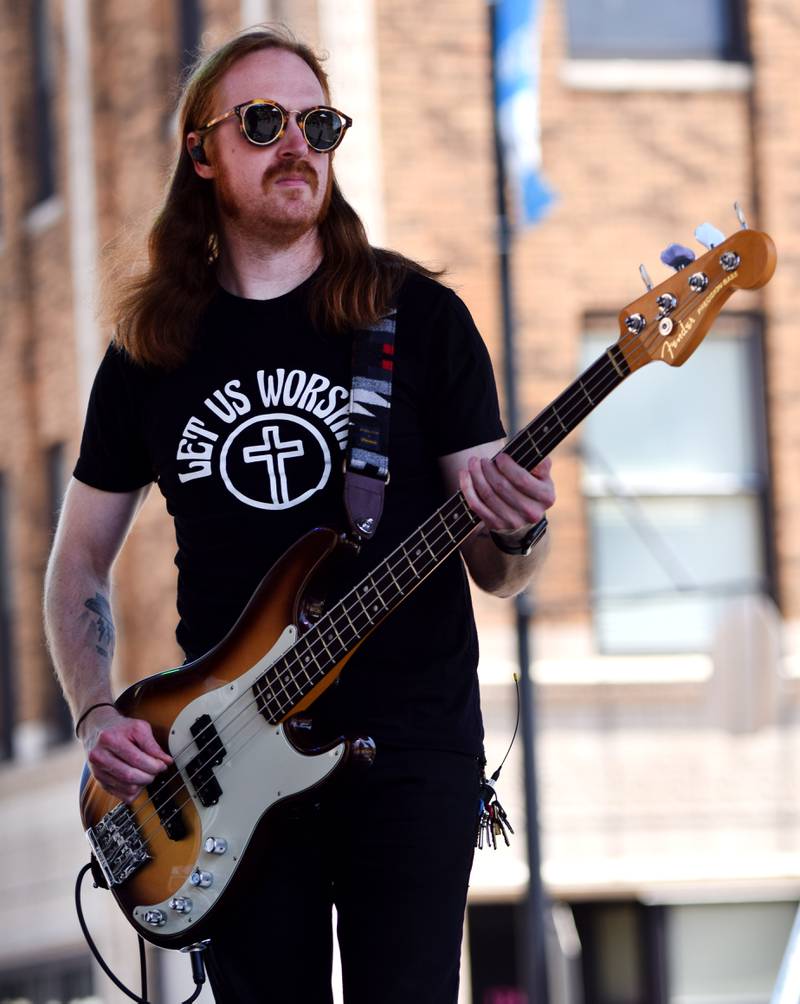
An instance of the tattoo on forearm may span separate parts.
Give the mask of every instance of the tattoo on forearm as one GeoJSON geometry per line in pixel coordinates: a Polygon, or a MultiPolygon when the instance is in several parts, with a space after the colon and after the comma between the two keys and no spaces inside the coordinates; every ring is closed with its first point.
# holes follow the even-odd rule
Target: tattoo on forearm
{"type": "Polygon", "coordinates": [[[109,659],[114,643],[114,628],[110,606],[106,598],[97,592],[94,598],[88,598],[85,602],[85,606],[98,616],[95,625],[97,632],[97,641],[95,646],[97,653],[109,659]]]}

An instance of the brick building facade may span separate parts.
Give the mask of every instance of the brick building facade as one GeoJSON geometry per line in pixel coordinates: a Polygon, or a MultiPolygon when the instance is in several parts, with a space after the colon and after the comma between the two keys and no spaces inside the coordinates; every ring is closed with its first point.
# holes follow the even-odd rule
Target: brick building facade
{"type": "MultiPolygon", "coordinates": [[[[522,415],[531,416],[568,384],[596,348],[595,332],[616,339],[616,313],[642,291],[636,267],[643,260],[657,283],[664,274],[657,252],[671,240],[690,245],[693,227],[708,218],[728,233],[738,226],[729,205],[738,198],[752,226],[770,232],[779,250],[779,271],[763,292],[736,294],[717,338],[665,383],[623,386],[608,425],[580,431],[557,449],[554,460],[559,501],[551,519],[554,551],[536,590],[535,673],[539,686],[543,872],[549,895],[570,910],[555,924],[558,960],[576,957],[567,929],[579,934],[584,962],[554,966],[554,980],[582,982],[587,1002],[699,1001],[713,988],[725,1002],[766,1000],[764,985],[777,966],[800,885],[798,678],[800,674],[800,495],[796,479],[799,352],[793,330],[800,160],[800,113],[792,85],[800,25],[791,0],[707,5],[719,18],[673,23],[613,25],[614,5],[549,0],[541,19],[541,133],[543,169],[558,198],[542,223],[516,236],[513,270],[522,415]],[[713,922],[737,943],[753,925],[774,935],[733,972],[696,965],[691,942],[703,944],[713,922]],[[729,467],[715,465],[714,436],[737,426],[746,414],[748,431],[731,439],[729,467]],[[602,433],[634,428],[637,453],[602,433]],[[622,601],[607,600],[623,577],[620,567],[634,576],[622,601]],[[620,963],[609,973],[596,960],[611,945],[620,963]],[[591,20],[592,8],[605,11],[604,33],[591,20]]],[[[95,314],[105,264],[119,240],[131,240],[146,227],[174,153],[174,105],[187,54],[259,19],[280,20],[329,53],[334,99],[357,123],[336,157],[340,182],[367,222],[372,239],[448,272],[483,332],[499,368],[501,348],[487,5],[476,0],[304,0],[123,3],[119,0],[5,0],[0,27],[0,285],[4,294],[0,355],[0,796],[9,852],[1,888],[0,992],[51,960],[56,981],[85,955],[70,903],[70,878],[85,859],[74,797],[81,765],[44,645],[39,601],[55,513],[77,451],[82,414],[95,366],[109,334],[95,314]]],[[[115,567],[119,687],[180,659],[174,640],[174,535],[153,490],[115,567]]],[[[462,999],[482,1002],[512,974],[490,972],[487,929],[511,927],[527,875],[521,839],[511,850],[478,860],[471,894],[472,976],[466,969],[462,999]]],[[[490,763],[502,757],[513,720],[513,632],[507,603],[476,595],[482,638],[482,682],[490,763]]],[[[105,927],[105,948],[131,984],[135,978],[131,932],[112,923],[113,908],[94,905],[94,921],[105,927]]],[[[524,816],[517,754],[509,761],[506,806],[517,821],[524,816]]]]}

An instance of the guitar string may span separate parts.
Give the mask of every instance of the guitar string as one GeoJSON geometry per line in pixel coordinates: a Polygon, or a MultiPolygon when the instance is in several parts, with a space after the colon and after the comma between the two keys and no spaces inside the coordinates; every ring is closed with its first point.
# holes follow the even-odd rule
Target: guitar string
{"type": "MultiPolygon", "coordinates": [[[[585,399],[588,395],[590,403],[594,406],[591,396],[587,392],[588,388],[599,397],[606,394],[625,379],[629,374],[620,375],[609,355],[614,347],[629,348],[630,346],[623,346],[623,342],[627,336],[623,335],[617,343],[612,346],[603,354],[582,374],[572,384],[579,384],[579,389],[573,392],[570,397],[563,402],[562,406],[564,418],[570,421],[575,413],[581,410],[585,405],[585,399]],[[592,381],[587,381],[584,385],[584,380],[585,374],[600,363],[604,363],[607,359],[612,371],[597,374],[592,381]],[[577,401],[579,402],[578,406],[573,409],[572,404],[577,401]]],[[[532,436],[528,430],[533,426],[537,419],[535,419],[520,432],[513,436],[509,445],[515,443],[515,441],[520,440],[526,453],[520,453],[518,461],[522,466],[526,466],[528,462],[534,458],[539,454],[542,457],[560,441],[559,436],[561,429],[555,430],[557,434],[553,436],[545,432],[545,437],[547,441],[545,446],[544,439],[541,446],[536,444],[525,446],[526,439],[532,443],[532,436]]],[[[185,768],[188,764],[179,765],[178,758],[191,749],[192,743],[190,742],[176,755],[174,759],[176,770],[176,775],[171,778],[149,799],[137,808],[137,812],[147,807],[148,801],[155,808],[155,798],[164,803],[170,802],[179,792],[184,785],[183,779],[179,772],[185,768]],[[171,793],[167,794],[166,790],[171,783],[177,780],[179,785],[176,790],[171,793]]],[[[247,703],[239,709],[233,717],[224,726],[220,726],[220,730],[216,730],[218,735],[221,729],[229,729],[240,715],[250,708],[259,701],[259,697],[250,700],[247,693],[246,693],[239,696],[218,715],[218,717],[198,732],[198,736],[194,738],[194,744],[202,756],[204,751],[212,746],[212,743],[207,743],[203,746],[200,745],[201,737],[204,731],[208,730],[222,720],[222,716],[233,710],[236,706],[243,698],[247,699],[247,703]]],[[[412,569],[414,569],[413,563],[405,552],[405,545],[410,541],[419,533],[421,528],[418,528],[407,538],[365,578],[371,581],[373,586],[380,599],[380,590],[377,583],[374,581],[376,574],[381,573],[380,584],[390,583],[391,577],[391,571],[388,576],[384,572],[384,567],[390,566],[392,561],[399,552],[403,552],[403,558],[408,562],[412,569]]],[[[327,654],[328,658],[332,658],[330,652],[326,647],[321,637],[320,624],[313,627],[309,632],[302,636],[302,640],[306,642],[307,650],[313,651],[312,647],[315,642],[320,641],[322,644],[322,648],[319,653],[313,655],[313,660],[318,670],[322,669],[317,660],[327,654]],[[309,637],[313,632],[317,637],[309,639],[309,637]]],[[[650,353],[646,350],[658,341],[658,335],[654,333],[639,339],[640,345],[631,352],[631,359],[638,362],[650,353]],[[650,340],[651,346],[643,344],[650,340]]],[[[340,599],[325,616],[325,621],[332,622],[335,632],[337,621],[334,621],[334,615],[338,608],[343,606],[355,594],[357,597],[357,591],[366,580],[361,580],[350,592],[340,599]]],[[[302,691],[293,697],[289,697],[286,686],[280,688],[289,699],[288,703],[283,705],[279,705],[278,720],[288,712],[306,696],[302,691]]],[[[466,505],[461,492],[457,492],[425,522],[429,522],[433,520],[451,505],[454,501],[457,506],[466,505]]],[[[139,823],[134,819],[131,829],[139,831],[140,838],[145,827],[150,821],[157,817],[157,810],[139,823]]],[[[419,576],[415,571],[411,583],[420,582],[435,570],[446,556],[433,561],[435,562],[428,571],[419,576]]],[[[455,546],[451,549],[454,550],[464,541],[455,542],[445,528],[445,533],[440,533],[433,542],[434,546],[438,546],[441,540],[447,541],[448,537],[455,546]]],[[[183,807],[192,799],[190,795],[186,800],[173,810],[172,815],[161,825],[165,825],[180,812],[183,807]]],[[[375,620],[370,617],[362,603],[362,607],[366,615],[368,624],[365,626],[371,629],[376,625],[375,620]]],[[[212,764],[217,752],[215,749],[208,761],[204,764],[200,765],[199,770],[205,768],[212,764]]],[[[270,671],[275,669],[277,661],[265,670],[265,673],[258,679],[263,679],[270,671]]],[[[474,516],[468,508],[460,515],[467,517],[468,522],[470,522],[470,516],[474,516]]],[[[552,404],[547,406],[537,418],[542,418],[544,415],[553,406],[552,404]]],[[[280,657],[279,660],[284,659],[292,652],[295,646],[294,646],[280,657]]],[[[630,343],[636,339],[636,335],[630,334],[626,340],[630,343]]],[[[390,609],[385,609],[378,615],[382,620],[381,613],[385,616],[390,612],[390,609]]],[[[231,753],[231,758],[239,753],[243,747],[241,747],[231,753]]],[[[319,682],[326,676],[329,671],[323,672],[319,682]]],[[[351,628],[354,627],[345,613],[345,618],[350,624],[351,628]]],[[[235,739],[240,734],[241,729],[231,738],[235,739]]],[[[508,446],[507,446],[499,452],[508,452],[508,446]]],[[[480,521],[475,518],[474,525],[476,526],[480,521]]],[[[402,598],[405,598],[406,593],[401,590],[402,598]]],[[[333,665],[329,668],[333,668],[338,660],[334,660],[333,665]]],[[[569,428],[564,434],[565,435],[573,429],[569,428]]],[[[247,692],[252,691],[253,687],[249,687],[247,692]]],[[[358,632],[355,637],[360,639],[358,632]]],[[[383,599],[379,600],[383,606],[383,599]]],[[[337,623],[344,623],[340,619],[337,623]]],[[[629,364],[629,373],[632,371],[629,364]]],[[[582,420],[581,417],[575,424],[582,420]]],[[[396,600],[397,604],[402,600],[396,600]]],[[[346,654],[346,648],[343,654],[346,654]]],[[[228,742],[232,741],[228,738],[228,742]]],[[[192,759],[196,759],[195,755],[192,759]]]]}

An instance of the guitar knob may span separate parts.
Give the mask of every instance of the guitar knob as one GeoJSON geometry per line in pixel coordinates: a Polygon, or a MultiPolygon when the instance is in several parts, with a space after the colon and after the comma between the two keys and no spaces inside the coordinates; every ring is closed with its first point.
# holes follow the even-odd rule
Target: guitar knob
{"type": "Polygon", "coordinates": [[[705,273],[697,272],[692,275],[689,279],[689,287],[695,292],[701,292],[705,290],[709,282],[708,277],[705,273]]]}
{"type": "Polygon", "coordinates": [[[740,265],[740,256],[736,253],[732,251],[725,251],[720,257],[720,264],[725,271],[729,272],[735,270],[740,265]]]}
{"type": "Polygon", "coordinates": [[[669,313],[677,307],[678,301],[676,297],[672,294],[667,292],[658,296],[656,302],[659,307],[659,316],[663,317],[669,313]]]}
{"type": "Polygon", "coordinates": [[[222,855],[226,853],[228,849],[228,842],[223,838],[214,838],[213,836],[209,836],[204,843],[204,848],[206,852],[218,855],[222,855]]]}
{"type": "Polygon", "coordinates": [[[680,271],[696,259],[696,255],[691,249],[681,245],[673,243],[669,245],[661,252],[660,259],[663,263],[673,268],[677,271],[680,271]]]}
{"type": "Polygon", "coordinates": [[[170,901],[170,908],[176,912],[182,914],[186,914],[191,912],[193,904],[191,899],[187,897],[173,897],[170,901]]]}
{"type": "Polygon", "coordinates": [[[192,885],[202,888],[206,888],[211,886],[213,882],[213,877],[212,873],[197,868],[190,874],[190,881],[192,885]]]}
{"type": "Polygon", "coordinates": [[[159,909],[149,909],[144,914],[143,918],[145,923],[155,927],[163,927],[167,919],[165,912],[159,909]]]}
{"type": "Polygon", "coordinates": [[[647,323],[645,317],[639,313],[635,313],[626,317],[624,322],[629,332],[636,334],[640,333],[643,330],[647,323]]]}

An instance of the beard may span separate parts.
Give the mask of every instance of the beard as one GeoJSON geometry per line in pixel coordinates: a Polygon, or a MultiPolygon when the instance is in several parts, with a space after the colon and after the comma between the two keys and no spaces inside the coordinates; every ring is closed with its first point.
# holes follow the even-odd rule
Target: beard
{"type": "Polygon", "coordinates": [[[244,201],[235,190],[227,173],[222,171],[216,179],[216,198],[221,221],[243,233],[279,248],[290,246],[318,225],[326,214],[332,192],[332,171],[328,171],[326,190],[322,199],[318,199],[320,180],[318,174],[306,161],[296,160],[273,165],[264,172],[261,184],[261,196],[244,201]],[[282,190],[277,186],[281,179],[292,176],[300,177],[307,182],[308,188],[282,190]],[[311,193],[311,199],[305,198],[307,191],[311,193]]]}

